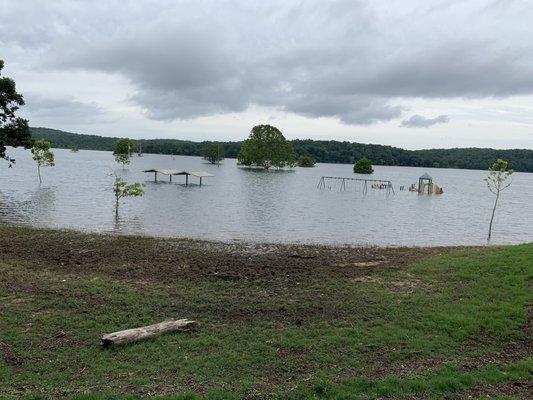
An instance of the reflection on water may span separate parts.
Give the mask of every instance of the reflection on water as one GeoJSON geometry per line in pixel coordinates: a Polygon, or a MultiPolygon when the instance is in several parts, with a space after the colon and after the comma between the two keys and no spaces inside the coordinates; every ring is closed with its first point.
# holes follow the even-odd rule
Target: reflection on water
{"type": "Polygon", "coordinates": [[[55,190],[51,187],[38,187],[28,193],[28,197],[22,200],[18,200],[15,196],[0,192],[0,220],[23,224],[32,225],[35,221],[46,220],[51,220],[52,212],[55,200],[55,190]]]}
{"type": "MultiPolygon", "coordinates": [[[[105,152],[55,150],[57,167],[43,169],[43,185],[39,186],[35,173],[35,165],[28,151],[17,149],[11,151],[18,161],[14,168],[0,170],[0,222],[91,231],[209,239],[232,240],[390,245],[429,245],[484,244],[493,199],[482,182],[486,172],[478,171],[376,166],[372,178],[392,180],[396,194],[387,195],[386,190],[369,189],[365,195],[361,183],[348,182],[344,192],[333,181],[320,191],[317,184],[321,176],[336,176],[353,177],[352,165],[320,164],[315,168],[297,168],[292,171],[264,171],[236,167],[235,160],[225,160],[221,166],[211,165],[196,157],[152,155],[132,159],[132,163],[125,171],[114,162],[111,153],[105,152]],[[121,202],[119,219],[115,219],[112,172],[129,182],[138,181],[145,183],[145,197],[125,199],[121,202]],[[173,168],[181,170],[204,170],[216,176],[204,179],[201,188],[193,177],[185,187],[183,177],[174,177],[171,184],[165,176],[154,183],[152,174],[146,174],[141,171],[150,168],[173,168]],[[400,185],[408,187],[427,171],[446,192],[441,196],[425,196],[398,190],[400,185]]],[[[494,242],[509,243],[533,241],[533,174],[515,173],[513,185],[503,194],[501,205],[497,212],[494,229],[494,242]]]]}
{"type": "Polygon", "coordinates": [[[143,231],[143,227],[142,220],[139,216],[124,216],[119,214],[118,216],[113,212],[114,216],[114,221],[113,228],[109,233],[122,233],[124,232],[139,233],[143,231]]]}

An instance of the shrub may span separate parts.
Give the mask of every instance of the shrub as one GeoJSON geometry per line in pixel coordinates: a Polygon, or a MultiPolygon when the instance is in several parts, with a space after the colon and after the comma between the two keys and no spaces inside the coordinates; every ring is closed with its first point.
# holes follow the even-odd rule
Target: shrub
{"type": "Polygon", "coordinates": [[[371,162],[368,158],[364,157],[360,159],[354,164],[353,171],[354,173],[367,174],[372,174],[374,171],[371,162]]]}

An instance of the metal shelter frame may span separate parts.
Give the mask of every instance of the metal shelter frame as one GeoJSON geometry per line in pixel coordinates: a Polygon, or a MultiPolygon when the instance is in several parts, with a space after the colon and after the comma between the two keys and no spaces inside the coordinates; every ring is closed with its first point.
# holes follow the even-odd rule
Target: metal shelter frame
{"type": "Polygon", "coordinates": [[[157,177],[158,173],[170,176],[169,177],[169,182],[172,182],[172,176],[180,175],[184,175],[186,180],[185,181],[185,186],[188,186],[189,182],[189,176],[193,176],[199,178],[199,186],[202,186],[202,178],[209,177],[213,177],[214,175],[207,172],[201,171],[179,171],[175,169],[149,169],[142,172],[149,173],[154,173],[154,182],[157,182],[157,177]]]}

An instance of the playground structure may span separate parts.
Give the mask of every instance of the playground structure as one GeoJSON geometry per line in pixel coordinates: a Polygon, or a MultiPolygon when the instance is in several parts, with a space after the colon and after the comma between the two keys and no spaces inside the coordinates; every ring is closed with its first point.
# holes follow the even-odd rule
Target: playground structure
{"type": "Polygon", "coordinates": [[[370,179],[358,178],[337,177],[329,176],[322,176],[317,185],[317,189],[325,189],[326,187],[331,189],[331,185],[333,182],[340,181],[339,191],[346,191],[346,183],[353,182],[355,183],[355,190],[357,190],[357,183],[360,182],[362,183],[362,191],[364,195],[368,192],[369,184],[370,182],[370,187],[374,189],[385,189],[388,196],[391,193],[395,194],[395,192],[391,181],[389,180],[370,179]]]}
{"type": "Polygon", "coordinates": [[[416,191],[420,194],[429,194],[427,195],[436,194],[443,194],[443,188],[433,183],[433,179],[428,173],[424,173],[423,175],[419,177],[419,181],[418,188],[415,189],[413,185],[411,188],[415,190],[410,191],[416,191]]]}
{"type": "Polygon", "coordinates": [[[423,193],[427,191],[428,194],[431,194],[433,190],[433,179],[428,173],[424,173],[423,175],[419,177],[418,193],[422,194],[423,193]]]}

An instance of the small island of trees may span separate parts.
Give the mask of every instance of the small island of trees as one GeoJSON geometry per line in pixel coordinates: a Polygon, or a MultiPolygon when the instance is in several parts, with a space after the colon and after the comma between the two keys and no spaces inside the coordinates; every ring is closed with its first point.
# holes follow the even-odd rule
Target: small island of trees
{"type": "Polygon", "coordinates": [[[367,158],[363,157],[356,162],[353,167],[353,171],[354,173],[365,174],[371,174],[374,172],[371,161],[367,158]]]}
{"type": "Polygon", "coordinates": [[[295,166],[297,158],[291,143],[287,141],[280,130],[270,125],[257,125],[252,129],[249,137],[243,144],[238,156],[238,164],[248,166],[258,166],[267,170],[273,166],[279,168],[295,166]]]}

